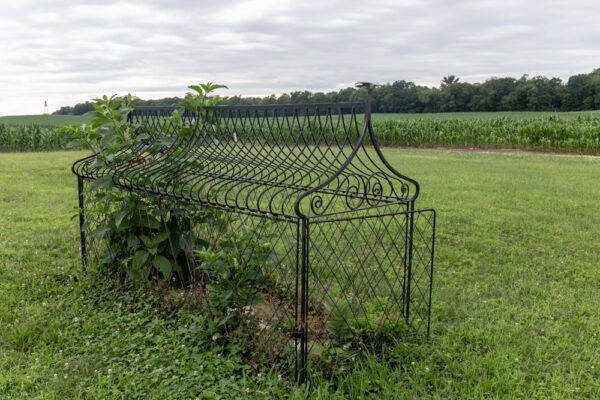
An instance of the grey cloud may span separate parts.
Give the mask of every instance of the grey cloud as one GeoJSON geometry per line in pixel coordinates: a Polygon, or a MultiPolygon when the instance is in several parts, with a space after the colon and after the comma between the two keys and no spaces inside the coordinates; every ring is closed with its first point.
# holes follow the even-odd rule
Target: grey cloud
{"type": "Polygon", "coordinates": [[[596,28],[600,13],[595,2],[583,0],[565,1],[547,0],[541,8],[538,3],[515,0],[470,0],[448,1],[374,0],[370,2],[328,0],[299,2],[276,0],[258,0],[207,2],[184,0],[135,2],[106,0],[69,2],[41,1],[16,1],[4,6],[0,18],[0,97],[0,114],[39,113],[44,100],[48,100],[53,108],[86,100],[104,94],[131,92],[142,97],[182,96],[188,84],[209,80],[226,84],[231,88],[222,94],[266,95],[304,89],[328,91],[346,86],[358,80],[385,82],[403,79],[429,85],[438,85],[442,75],[457,74],[464,81],[480,81],[493,76],[519,76],[523,74],[565,77],[597,68],[600,57],[600,33],[596,28]]]}

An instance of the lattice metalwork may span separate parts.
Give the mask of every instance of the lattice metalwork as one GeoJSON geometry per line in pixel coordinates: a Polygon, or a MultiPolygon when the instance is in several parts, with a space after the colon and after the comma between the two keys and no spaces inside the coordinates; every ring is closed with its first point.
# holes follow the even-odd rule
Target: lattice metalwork
{"type": "MultiPolygon", "coordinates": [[[[93,215],[85,206],[85,183],[109,175],[120,191],[140,194],[144,202],[170,201],[194,214],[196,218],[174,220],[193,234],[189,249],[219,248],[219,224],[238,235],[252,235],[256,244],[240,250],[239,270],[249,269],[244,257],[254,260],[254,253],[269,244],[268,254],[256,268],[265,284],[254,288],[261,301],[245,308],[237,323],[252,326],[249,352],[255,359],[289,368],[300,381],[305,381],[310,366],[336,355],[339,349],[358,349],[363,344],[415,335],[426,338],[429,334],[435,227],[435,211],[414,209],[420,186],[416,181],[399,173],[387,162],[377,144],[371,123],[369,100],[365,103],[343,103],[279,106],[208,107],[195,113],[186,112],[183,117],[188,134],[175,136],[176,127],[170,118],[173,108],[139,107],[128,116],[136,134],[147,138],[138,147],[122,149],[136,159],[102,168],[94,167],[95,154],[78,161],[72,167],[79,180],[80,220],[83,264],[102,258],[111,247],[102,237],[87,238],[95,225],[93,215]],[[152,145],[171,135],[173,139],[157,151],[152,145]]],[[[211,283],[203,274],[203,257],[182,255],[173,256],[177,270],[190,271],[188,278],[202,290],[211,283]]],[[[150,229],[140,222],[140,229],[150,229]]]]}

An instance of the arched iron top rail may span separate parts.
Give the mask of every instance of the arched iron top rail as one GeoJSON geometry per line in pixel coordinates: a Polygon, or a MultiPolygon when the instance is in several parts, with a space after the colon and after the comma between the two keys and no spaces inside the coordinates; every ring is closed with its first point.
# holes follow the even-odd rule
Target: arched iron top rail
{"type": "Polygon", "coordinates": [[[99,169],[94,167],[95,154],[73,163],[73,172],[80,177],[91,180],[110,175],[116,185],[126,190],[141,191],[214,206],[290,218],[318,216],[395,204],[411,204],[418,196],[419,186],[416,181],[401,174],[387,162],[377,144],[371,123],[370,106],[368,101],[364,103],[337,103],[247,106],[221,106],[207,107],[195,113],[186,111],[181,118],[188,129],[187,135],[178,135],[170,117],[175,107],[138,107],[128,115],[138,134],[143,133],[150,137],[134,148],[123,148],[123,152],[132,153],[130,160],[99,169]],[[157,151],[152,144],[167,138],[171,139],[157,151]]]}

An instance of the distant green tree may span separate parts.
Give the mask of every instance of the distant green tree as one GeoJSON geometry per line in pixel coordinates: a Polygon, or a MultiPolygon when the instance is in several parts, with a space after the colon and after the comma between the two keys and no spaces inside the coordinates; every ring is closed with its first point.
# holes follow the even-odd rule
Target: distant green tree
{"type": "MultiPolygon", "coordinates": [[[[507,77],[493,77],[484,82],[474,84],[463,82],[455,75],[443,76],[439,88],[422,86],[403,80],[387,83],[373,89],[372,93],[372,111],[383,113],[422,113],[456,111],[542,111],[559,110],[568,111],[600,109],[600,68],[589,73],[571,76],[565,84],[558,78],[547,78],[540,75],[530,79],[527,74],[518,79],[507,77]]],[[[366,95],[365,90],[348,87],[337,91],[312,93],[307,90],[262,97],[229,96],[224,98],[221,104],[232,105],[288,104],[363,101],[366,95]]],[[[88,102],[75,105],[62,107],[54,114],[82,114],[92,109],[93,103],[88,102]]],[[[168,106],[179,104],[181,99],[174,97],[142,101],[139,105],[168,106]]]]}
{"type": "Polygon", "coordinates": [[[305,90],[306,91],[297,91],[290,93],[290,97],[291,103],[295,104],[308,103],[310,102],[311,93],[309,91],[305,90]]]}
{"type": "Polygon", "coordinates": [[[441,100],[440,111],[445,112],[458,112],[471,111],[470,106],[470,100],[475,93],[475,89],[473,85],[468,83],[459,83],[457,78],[453,79],[448,79],[448,82],[452,81],[452,83],[443,83],[442,86],[440,100],[441,100]]]}
{"type": "Polygon", "coordinates": [[[59,115],[73,115],[73,107],[69,106],[62,106],[56,111],[52,114],[59,115]]]}
{"type": "MultiPolygon", "coordinates": [[[[530,98],[535,94],[531,93],[534,89],[533,85],[531,85],[527,79],[527,75],[523,75],[520,79],[515,82],[515,86],[510,93],[507,94],[501,99],[500,104],[502,110],[513,111],[522,111],[527,110],[528,105],[530,102],[530,98]]],[[[483,110],[487,111],[489,110],[485,109],[483,110]]]]}
{"type": "Polygon", "coordinates": [[[415,106],[414,112],[421,113],[432,113],[440,111],[441,93],[439,89],[435,88],[430,88],[422,86],[416,86],[417,100],[415,106]]]}
{"type": "Polygon", "coordinates": [[[507,111],[504,107],[502,101],[504,97],[509,95],[515,88],[516,84],[516,80],[513,78],[491,78],[480,85],[480,93],[481,103],[478,105],[477,110],[484,111],[507,111]]]}
{"type": "Polygon", "coordinates": [[[274,94],[270,94],[272,95],[262,98],[260,104],[266,105],[275,104],[276,104],[277,100],[277,96],[274,94]]]}
{"type": "Polygon", "coordinates": [[[588,83],[590,87],[590,92],[588,98],[584,101],[584,105],[585,109],[589,109],[593,110],[600,109],[600,69],[597,69],[590,74],[588,83]]]}
{"type": "Polygon", "coordinates": [[[326,95],[322,92],[316,92],[311,95],[311,103],[324,103],[328,102],[328,99],[326,95]]]}
{"type": "Polygon", "coordinates": [[[356,89],[352,87],[347,87],[349,88],[342,89],[338,92],[333,101],[338,102],[347,102],[351,101],[351,97],[353,92],[357,90],[356,89]]]}
{"type": "Polygon", "coordinates": [[[355,102],[364,102],[367,97],[367,90],[363,88],[356,90],[350,95],[350,101],[355,102]]]}
{"type": "Polygon", "coordinates": [[[277,100],[277,104],[290,104],[291,102],[291,98],[289,94],[283,93],[285,94],[280,95],[277,100]]]}
{"type": "Polygon", "coordinates": [[[459,78],[453,75],[449,75],[442,78],[442,82],[440,88],[442,89],[446,87],[455,83],[458,83],[459,79],[459,78]]]}
{"type": "Polygon", "coordinates": [[[567,86],[567,94],[565,99],[565,103],[567,110],[572,111],[589,109],[593,109],[593,92],[591,78],[591,74],[581,74],[572,76],[568,79],[567,86]]]}

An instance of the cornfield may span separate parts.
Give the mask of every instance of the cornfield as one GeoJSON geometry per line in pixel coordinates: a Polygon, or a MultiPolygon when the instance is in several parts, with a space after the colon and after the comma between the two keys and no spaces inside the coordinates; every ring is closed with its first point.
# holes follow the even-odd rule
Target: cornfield
{"type": "Polygon", "coordinates": [[[66,149],[66,145],[69,141],[69,137],[64,137],[65,135],[60,133],[60,128],[56,127],[46,127],[38,125],[10,125],[0,124],[0,152],[46,151],[66,149]]]}
{"type": "Polygon", "coordinates": [[[418,119],[374,120],[373,125],[378,144],[384,146],[433,147],[511,148],[518,149],[591,153],[600,153],[600,117],[580,116],[576,118],[568,118],[557,116],[549,116],[530,119],[521,119],[505,117],[486,119],[433,119],[425,117],[418,119]]]}
{"type": "MultiPolygon", "coordinates": [[[[502,148],[549,151],[558,151],[600,154],[600,117],[584,115],[572,118],[555,115],[541,116],[527,119],[506,117],[488,118],[432,118],[426,113],[420,118],[408,118],[384,119],[384,114],[373,120],[373,126],[379,146],[436,147],[502,148]]],[[[66,149],[69,138],[61,134],[59,127],[33,125],[7,125],[0,123],[0,152],[37,151],[46,151],[66,149]]],[[[326,139],[330,136],[325,134],[322,138],[326,139]]]]}

